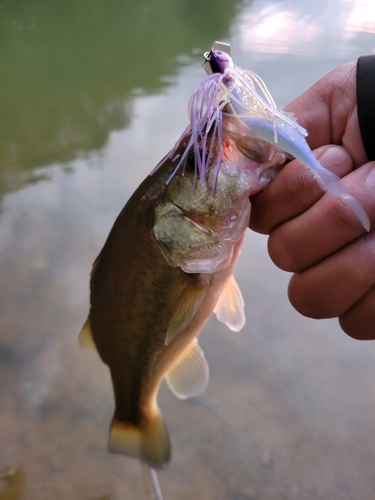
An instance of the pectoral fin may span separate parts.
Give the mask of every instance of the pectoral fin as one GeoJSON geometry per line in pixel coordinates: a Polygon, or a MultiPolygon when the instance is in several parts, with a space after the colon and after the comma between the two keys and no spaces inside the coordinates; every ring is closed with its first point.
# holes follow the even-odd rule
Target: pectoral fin
{"type": "Polygon", "coordinates": [[[245,324],[246,320],[244,310],[244,301],[239,287],[235,279],[232,275],[227,282],[225,287],[215,307],[214,311],[217,317],[217,319],[225,324],[233,331],[240,331],[245,324]]]}
{"type": "Polygon", "coordinates": [[[85,323],[79,335],[78,341],[80,346],[84,347],[97,351],[96,346],[94,340],[92,336],[90,321],[89,317],[85,323]]]}
{"type": "Polygon", "coordinates": [[[199,308],[205,292],[205,287],[200,287],[188,286],[181,295],[175,310],[170,321],[166,335],[165,344],[168,345],[191,323],[199,308]]]}
{"type": "Polygon", "coordinates": [[[194,339],[183,352],[175,364],[165,377],[168,386],[175,396],[180,399],[184,399],[198,395],[206,389],[209,378],[209,367],[203,352],[198,343],[197,339],[194,339]]]}

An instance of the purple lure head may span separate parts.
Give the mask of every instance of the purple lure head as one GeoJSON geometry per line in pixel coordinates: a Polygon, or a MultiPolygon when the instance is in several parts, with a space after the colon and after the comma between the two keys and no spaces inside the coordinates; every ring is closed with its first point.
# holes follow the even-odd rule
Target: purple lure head
{"type": "Polygon", "coordinates": [[[225,52],[220,50],[216,50],[212,49],[208,54],[206,58],[210,65],[212,73],[223,73],[227,67],[233,67],[233,63],[232,59],[229,54],[225,52]]]}

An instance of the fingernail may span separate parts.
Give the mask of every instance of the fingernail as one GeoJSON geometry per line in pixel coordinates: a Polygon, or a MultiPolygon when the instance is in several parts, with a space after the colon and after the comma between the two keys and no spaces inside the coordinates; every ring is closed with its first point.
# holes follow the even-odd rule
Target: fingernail
{"type": "Polygon", "coordinates": [[[375,187],[375,162],[372,162],[372,165],[367,176],[365,180],[365,184],[366,184],[373,188],[375,187]]]}

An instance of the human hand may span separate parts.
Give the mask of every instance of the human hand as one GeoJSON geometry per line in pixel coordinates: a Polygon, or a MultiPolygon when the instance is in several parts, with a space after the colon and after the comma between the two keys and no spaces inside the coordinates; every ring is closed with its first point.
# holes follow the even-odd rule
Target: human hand
{"type": "MultiPolygon", "coordinates": [[[[256,231],[270,235],[268,245],[270,255],[275,264],[282,269],[295,273],[290,281],[288,293],[291,303],[301,314],[314,318],[338,317],[342,328],[348,335],[358,339],[375,339],[375,232],[366,233],[353,212],[342,200],[322,191],[312,173],[296,159],[287,164],[269,186],[262,192],[252,197],[253,210],[250,227],[256,231]]],[[[338,68],[324,77],[307,91],[287,106],[286,110],[294,112],[299,123],[309,131],[308,141],[322,165],[342,178],[349,191],[359,200],[368,214],[373,226],[375,222],[375,162],[368,162],[359,130],[356,103],[356,63],[351,63],[338,68]]]]}

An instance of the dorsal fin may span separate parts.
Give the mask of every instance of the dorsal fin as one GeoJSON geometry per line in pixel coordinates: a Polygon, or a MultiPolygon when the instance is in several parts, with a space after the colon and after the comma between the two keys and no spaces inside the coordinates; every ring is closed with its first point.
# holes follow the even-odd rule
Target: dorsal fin
{"type": "Polygon", "coordinates": [[[239,287],[233,275],[228,280],[215,307],[214,311],[219,321],[223,322],[225,324],[233,331],[240,331],[245,324],[246,320],[244,310],[244,301],[239,287]]]}
{"type": "Polygon", "coordinates": [[[200,347],[195,337],[193,340],[182,353],[173,367],[168,372],[165,377],[168,386],[175,396],[180,399],[184,399],[198,395],[206,389],[209,378],[209,367],[204,355],[203,351],[200,347]]]}

